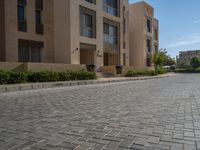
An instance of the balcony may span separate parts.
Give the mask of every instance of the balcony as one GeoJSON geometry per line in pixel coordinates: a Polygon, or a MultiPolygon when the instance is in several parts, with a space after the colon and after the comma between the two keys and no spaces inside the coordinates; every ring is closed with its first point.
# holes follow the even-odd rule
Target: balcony
{"type": "Polygon", "coordinates": [[[84,27],[81,27],[81,36],[83,36],[91,38],[95,38],[95,30],[92,28],[86,26],[82,26],[84,27]]]}
{"type": "Polygon", "coordinates": [[[116,36],[105,34],[104,35],[104,48],[105,52],[112,53],[118,53],[118,43],[117,45],[118,41],[118,37],[116,36]]]}
{"type": "Polygon", "coordinates": [[[106,12],[114,16],[118,16],[118,13],[117,8],[112,7],[106,4],[104,4],[104,5],[103,9],[104,7],[104,12],[106,12]]]}
{"type": "Polygon", "coordinates": [[[18,20],[18,31],[27,32],[27,22],[24,20],[18,20]]]}

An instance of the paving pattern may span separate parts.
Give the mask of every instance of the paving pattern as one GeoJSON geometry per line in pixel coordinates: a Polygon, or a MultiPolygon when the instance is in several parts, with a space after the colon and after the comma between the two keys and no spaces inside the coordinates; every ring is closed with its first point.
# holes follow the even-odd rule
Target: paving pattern
{"type": "Polygon", "coordinates": [[[167,78],[128,82],[97,85],[79,86],[60,88],[47,89],[18,92],[0,94],[0,150],[96,150],[126,150],[130,149],[143,150],[200,150],[200,75],[179,75],[167,78]]]}

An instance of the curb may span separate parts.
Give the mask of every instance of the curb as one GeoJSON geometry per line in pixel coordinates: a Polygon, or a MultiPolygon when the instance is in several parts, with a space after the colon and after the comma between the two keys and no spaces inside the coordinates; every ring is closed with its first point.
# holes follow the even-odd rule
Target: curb
{"type": "Polygon", "coordinates": [[[23,91],[37,89],[53,88],[58,87],[76,86],[81,85],[89,85],[96,84],[113,83],[120,82],[133,81],[142,80],[157,79],[161,78],[172,77],[172,75],[160,75],[162,76],[146,77],[135,77],[119,78],[103,80],[93,80],[75,81],[57,82],[38,83],[32,83],[22,84],[8,85],[4,85],[0,86],[0,93],[5,93],[12,92],[23,91]]]}

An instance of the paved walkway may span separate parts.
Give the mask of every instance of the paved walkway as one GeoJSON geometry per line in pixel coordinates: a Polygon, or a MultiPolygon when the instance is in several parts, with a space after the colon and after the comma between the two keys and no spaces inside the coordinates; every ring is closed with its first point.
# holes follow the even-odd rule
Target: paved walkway
{"type": "Polygon", "coordinates": [[[108,84],[90,85],[45,89],[5,93],[0,94],[0,150],[69,150],[73,149],[80,150],[110,150],[114,149],[118,150],[135,149],[140,150],[144,149],[149,150],[153,149],[158,150],[192,150],[200,149],[200,75],[180,75],[167,78],[125,82],[108,84]]]}

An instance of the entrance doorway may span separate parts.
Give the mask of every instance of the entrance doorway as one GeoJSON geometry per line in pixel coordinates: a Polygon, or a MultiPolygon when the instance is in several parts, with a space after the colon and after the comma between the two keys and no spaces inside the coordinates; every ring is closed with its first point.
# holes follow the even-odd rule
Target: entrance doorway
{"type": "Polygon", "coordinates": [[[106,53],[104,53],[104,66],[114,66],[118,65],[118,54],[106,53]]]}
{"type": "Polygon", "coordinates": [[[84,64],[88,65],[95,64],[95,54],[96,46],[94,45],[85,44],[81,43],[80,46],[80,64],[84,64]]]}

